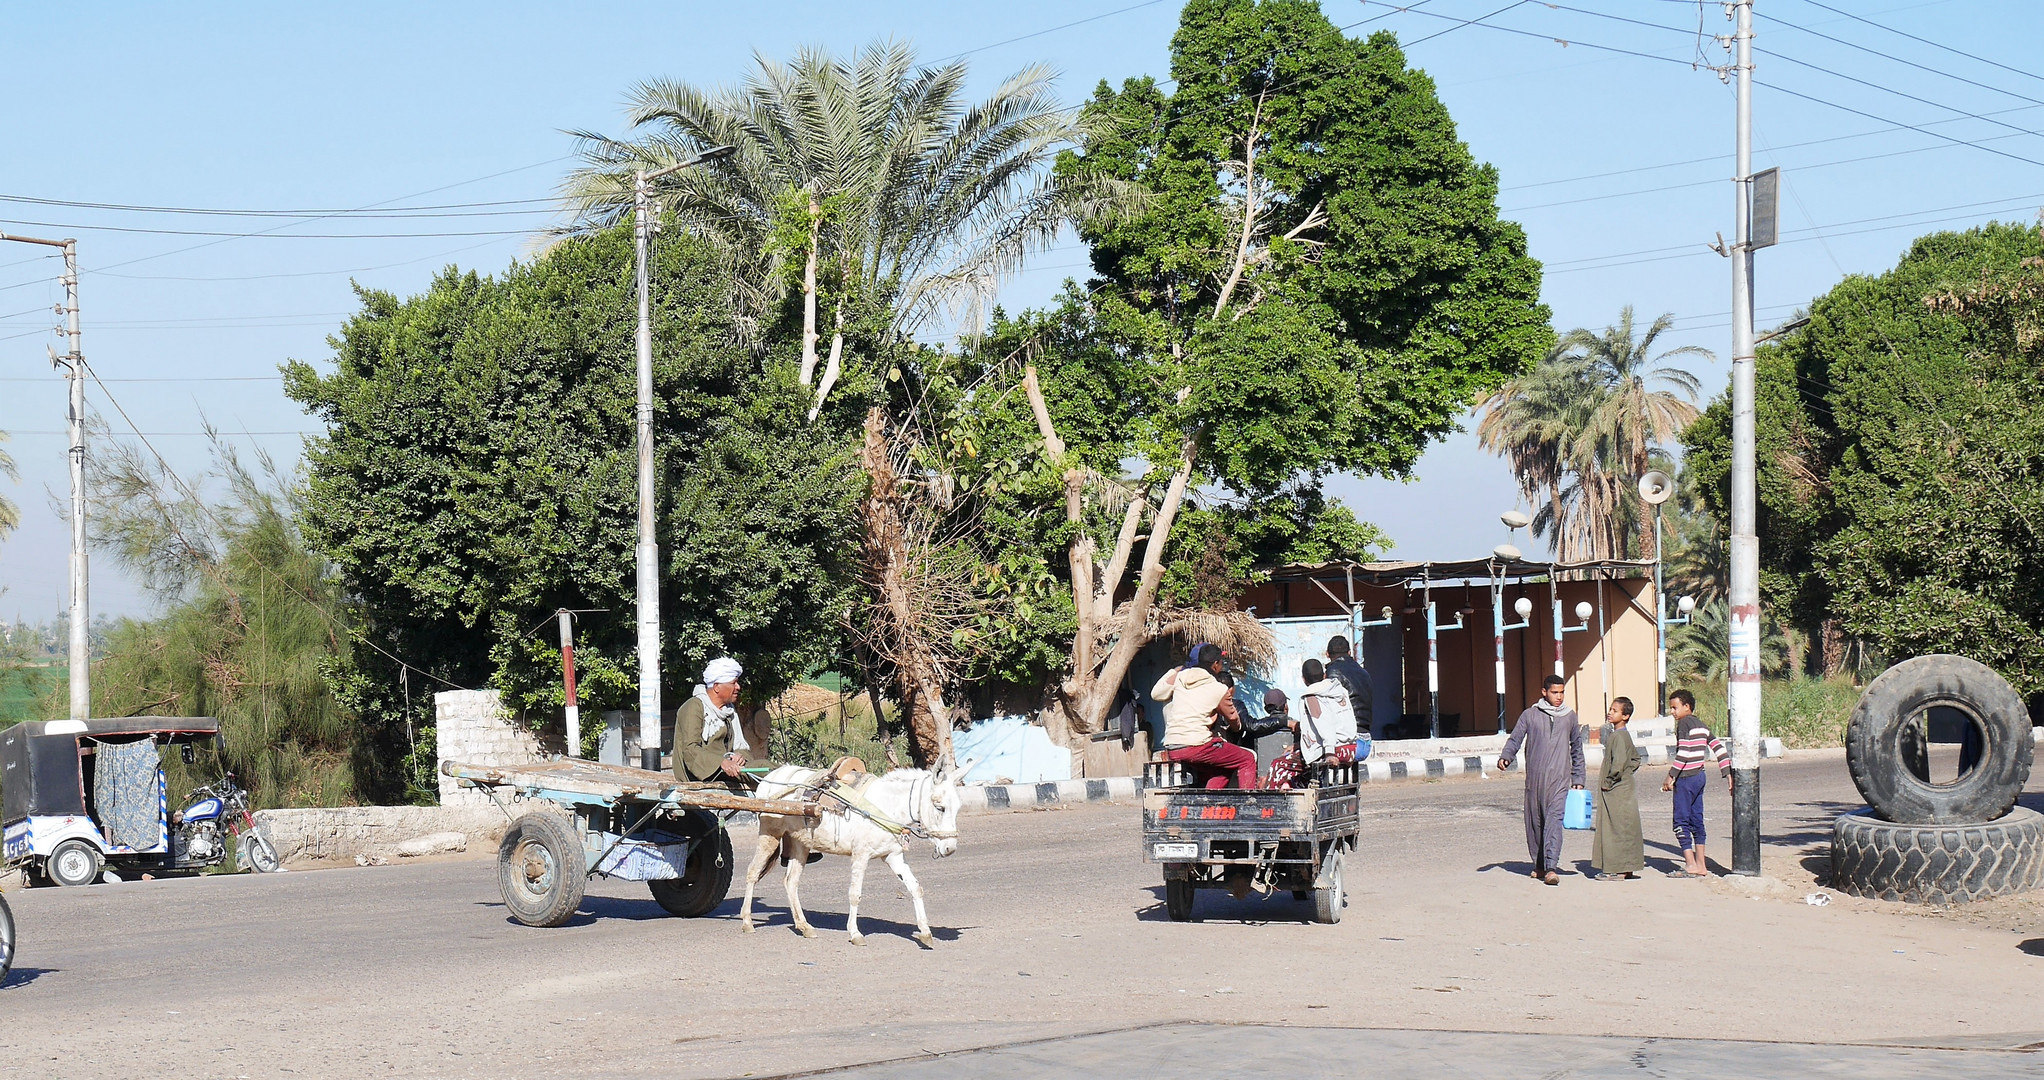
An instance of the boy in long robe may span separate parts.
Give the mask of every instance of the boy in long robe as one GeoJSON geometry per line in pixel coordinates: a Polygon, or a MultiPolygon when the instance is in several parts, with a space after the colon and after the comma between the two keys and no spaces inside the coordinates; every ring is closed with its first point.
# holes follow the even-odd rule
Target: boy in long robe
{"type": "Polygon", "coordinates": [[[1634,777],[1643,760],[1627,729],[1634,707],[1629,697],[1617,697],[1607,712],[1607,724],[1599,735],[1604,754],[1596,796],[1596,824],[1591,865],[1600,872],[1597,880],[1637,880],[1637,874],[1644,869],[1643,835],[1634,777]]]}
{"type": "Polygon", "coordinates": [[[1524,814],[1528,851],[1534,865],[1531,876],[1549,885],[1558,885],[1564,835],[1563,820],[1568,789],[1585,787],[1584,736],[1574,710],[1563,705],[1566,683],[1561,677],[1549,675],[1543,682],[1542,697],[1520,715],[1497,763],[1500,771],[1509,770],[1523,747],[1526,760],[1524,814]]]}

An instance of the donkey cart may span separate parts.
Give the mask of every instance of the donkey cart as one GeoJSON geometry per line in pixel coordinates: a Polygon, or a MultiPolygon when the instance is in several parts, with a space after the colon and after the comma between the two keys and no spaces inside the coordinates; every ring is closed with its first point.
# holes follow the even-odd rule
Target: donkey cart
{"type": "Polygon", "coordinates": [[[1184,765],[1156,761],[1146,765],[1143,804],[1143,842],[1146,861],[1162,864],[1166,911],[1171,921],[1191,921],[1198,889],[1260,889],[1267,895],[1288,889],[1296,900],[1312,902],[1315,922],[1338,923],[1345,900],[1342,875],[1345,856],[1353,854],[1360,826],[1356,765],[1328,765],[1307,787],[1294,790],[1209,789],[1195,785],[1184,765]]]}
{"type": "Polygon", "coordinates": [[[502,897],[513,919],[533,927],[561,926],[575,914],[583,898],[587,879],[595,876],[646,882],[655,901],[672,916],[699,917],[716,909],[727,896],[733,876],[733,851],[720,812],[815,816],[814,803],[741,797],[718,785],[682,784],[665,774],[571,758],[513,767],[491,767],[444,761],[441,772],[487,794],[512,820],[498,851],[497,870],[502,897]],[[509,799],[518,797],[546,804],[515,812],[509,799]]]}

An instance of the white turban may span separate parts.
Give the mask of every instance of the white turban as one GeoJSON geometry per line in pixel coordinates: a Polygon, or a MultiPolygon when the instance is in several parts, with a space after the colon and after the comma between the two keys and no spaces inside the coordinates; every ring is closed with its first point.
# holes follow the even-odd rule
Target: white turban
{"type": "Polygon", "coordinates": [[[730,681],[737,681],[743,674],[742,666],[734,659],[727,657],[718,657],[707,664],[703,673],[703,684],[707,687],[730,681]]]}

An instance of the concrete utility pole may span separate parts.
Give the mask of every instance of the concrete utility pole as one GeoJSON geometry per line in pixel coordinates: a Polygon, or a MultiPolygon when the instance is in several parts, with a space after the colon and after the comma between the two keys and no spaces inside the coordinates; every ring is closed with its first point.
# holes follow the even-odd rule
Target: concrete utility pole
{"type": "Polygon", "coordinates": [[[1756,518],[1755,347],[1753,318],[1751,164],[1752,0],[1735,0],[1736,91],[1735,240],[1732,248],[1733,278],[1732,461],[1729,601],[1731,607],[1728,706],[1733,774],[1733,873],[1752,876],[1761,874],[1759,827],[1760,809],[1759,781],[1761,693],[1758,553],[1756,518]]]}
{"type": "Polygon", "coordinates": [[[69,562],[69,715],[74,721],[91,718],[89,636],[89,571],[86,541],[84,410],[84,365],[79,324],[78,273],[75,239],[52,240],[0,234],[0,239],[59,248],[63,251],[64,273],[61,280],[66,290],[66,302],[60,313],[65,316],[69,350],[62,358],[52,353],[52,363],[65,369],[69,392],[69,414],[72,547],[69,562]]]}
{"type": "Polygon", "coordinates": [[[636,294],[638,534],[636,548],[636,614],[639,667],[639,702],[641,766],[650,771],[661,770],[661,722],[659,586],[659,567],[654,508],[652,351],[648,249],[651,229],[650,182],[695,165],[731,154],[736,147],[725,146],[705,151],[692,158],[654,171],[637,170],[634,175],[636,294]]]}
{"type": "Polygon", "coordinates": [[[564,706],[566,756],[576,758],[581,756],[581,736],[573,648],[573,614],[565,608],[556,611],[563,666],[565,708],[564,706]]]}

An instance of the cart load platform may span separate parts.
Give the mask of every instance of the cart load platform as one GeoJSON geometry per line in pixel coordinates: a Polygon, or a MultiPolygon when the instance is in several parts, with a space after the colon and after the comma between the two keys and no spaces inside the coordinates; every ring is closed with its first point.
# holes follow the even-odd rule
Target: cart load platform
{"type": "Polygon", "coordinates": [[[519,766],[486,766],[446,761],[440,771],[489,795],[512,820],[498,852],[498,880],[508,910],[517,921],[532,926],[560,926],[571,918],[581,903],[588,877],[646,881],[655,901],[670,914],[692,918],[710,913],[727,898],[735,863],[723,820],[735,812],[813,817],[819,812],[813,802],[759,799],[739,794],[722,785],[677,782],[671,775],[624,766],[561,758],[519,766]],[[515,812],[509,795],[553,805],[515,812]]]}

